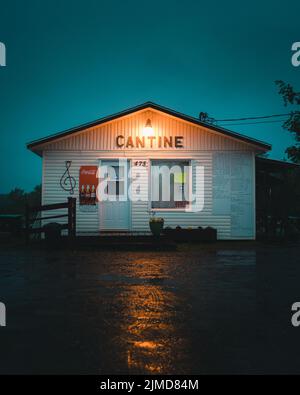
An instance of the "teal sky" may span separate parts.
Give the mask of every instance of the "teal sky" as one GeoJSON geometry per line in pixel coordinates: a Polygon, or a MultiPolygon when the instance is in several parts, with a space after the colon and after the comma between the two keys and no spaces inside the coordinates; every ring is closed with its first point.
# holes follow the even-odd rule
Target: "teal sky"
{"type": "MultiPolygon", "coordinates": [[[[83,1],[53,0],[12,0],[8,1],[0,0],[0,41],[6,44],[7,52],[7,67],[0,67],[0,157],[1,175],[0,194],[17,186],[29,191],[41,181],[41,159],[24,148],[26,142],[108,115],[149,100],[193,116],[198,116],[200,111],[205,111],[217,119],[264,115],[288,112],[277,92],[274,81],[280,78],[300,89],[300,67],[296,68],[291,65],[291,44],[300,40],[300,1],[277,2],[265,1],[240,2],[224,1],[206,2],[194,0],[177,1],[173,0],[148,1],[140,0],[87,0],[83,1]]],[[[282,129],[280,123],[230,126],[232,130],[269,142],[274,146],[271,156],[282,160],[285,148],[293,142],[290,134],[282,129]]]]}

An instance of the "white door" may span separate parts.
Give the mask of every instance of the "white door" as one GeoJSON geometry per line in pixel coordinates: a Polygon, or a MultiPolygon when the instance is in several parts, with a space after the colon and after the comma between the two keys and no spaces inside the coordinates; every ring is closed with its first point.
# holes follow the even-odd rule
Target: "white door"
{"type": "Polygon", "coordinates": [[[102,167],[100,174],[101,174],[100,181],[104,181],[104,191],[105,197],[103,200],[100,193],[99,211],[100,219],[100,231],[109,230],[130,230],[130,204],[127,191],[128,169],[129,165],[127,160],[121,161],[105,160],[101,160],[100,167],[102,167]]]}

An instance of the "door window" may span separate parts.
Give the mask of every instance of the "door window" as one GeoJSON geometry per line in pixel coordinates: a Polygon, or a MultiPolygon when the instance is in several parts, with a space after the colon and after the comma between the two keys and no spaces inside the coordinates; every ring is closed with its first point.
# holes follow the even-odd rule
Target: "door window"
{"type": "Polygon", "coordinates": [[[106,173],[104,175],[104,179],[106,179],[107,183],[107,185],[105,189],[105,194],[112,197],[116,197],[123,196],[125,192],[125,170],[123,165],[115,164],[108,164],[106,173]]]}

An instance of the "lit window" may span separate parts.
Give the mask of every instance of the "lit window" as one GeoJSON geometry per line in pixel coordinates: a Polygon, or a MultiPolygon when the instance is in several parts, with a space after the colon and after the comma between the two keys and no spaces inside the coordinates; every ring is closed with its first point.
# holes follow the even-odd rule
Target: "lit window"
{"type": "Polygon", "coordinates": [[[190,173],[190,162],[181,160],[153,160],[151,163],[151,209],[185,209],[189,203],[190,183],[189,179],[190,173]]]}

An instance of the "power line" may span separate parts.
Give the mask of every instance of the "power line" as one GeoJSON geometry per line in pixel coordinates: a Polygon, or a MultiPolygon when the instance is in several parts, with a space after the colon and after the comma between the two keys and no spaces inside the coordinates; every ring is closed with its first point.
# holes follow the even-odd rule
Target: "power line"
{"type": "Polygon", "coordinates": [[[215,122],[239,121],[247,120],[258,119],[265,119],[269,118],[276,117],[290,116],[291,114],[292,113],[289,113],[285,114],[276,114],[264,116],[252,117],[237,118],[229,119],[225,119],[215,120],[215,122]]]}
{"type": "MultiPolygon", "coordinates": [[[[267,121],[250,122],[248,123],[238,123],[226,124],[226,128],[228,126],[245,125],[259,124],[266,123],[276,123],[283,122],[286,120],[282,119],[281,120],[267,121]]],[[[218,125],[221,126],[223,125],[218,125]]]]}

